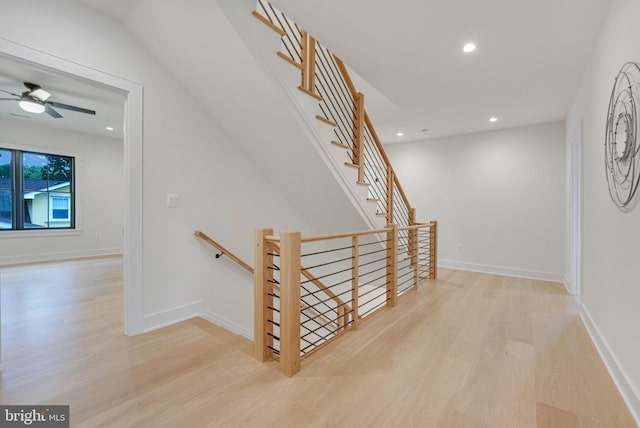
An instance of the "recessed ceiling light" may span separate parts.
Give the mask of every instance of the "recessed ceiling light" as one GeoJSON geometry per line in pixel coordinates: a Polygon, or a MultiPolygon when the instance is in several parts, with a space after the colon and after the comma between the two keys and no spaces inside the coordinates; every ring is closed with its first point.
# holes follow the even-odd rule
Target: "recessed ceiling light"
{"type": "Polygon", "coordinates": [[[114,129],[113,127],[109,126],[105,128],[107,129],[105,130],[109,131],[113,131],[114,129]]]}
{"type": "Polygon", "coordinates": [[[405,134],[403,132],[399,132],[396,134],[398,137],[401,137],[405,134]]]}
{"type": "Polygon", "coordinates": [[[476,50],[476,46],[475,44],[470,42],[464,45],[463,50],[466,53],[470,53],[475,51],[476,50]]]}
{"type": "Polygon", "coordinates": [[[497,122],[498,118],[496,117],[491,117],[488,121],[492,123],[497,122]]]}

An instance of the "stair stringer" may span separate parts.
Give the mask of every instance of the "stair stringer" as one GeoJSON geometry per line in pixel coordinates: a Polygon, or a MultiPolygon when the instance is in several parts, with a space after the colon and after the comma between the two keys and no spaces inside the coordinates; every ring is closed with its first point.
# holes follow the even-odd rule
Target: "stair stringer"
{"type": "Polygon", "coordinates": [[[251,14],[255,10],[256,2],[251,0],[217,0],[219,6],[269,79],[286,94],[292,105],[293,117],[337,182],[368,226],[373,229],[384,228],[386,219],[376,215],[376,202],[367,200],[367,187],[357,183],[357,169],[345,165],[349,160],[345,149],[336,146],[330,142],[335,138],[332,126],[317,119],[316,115],[322,116],[318,101],[298,89],[300,81],[300,70],[278,57],[277,52],[281,50],[281,39],[279,35],[257,19],[251,14]]]}

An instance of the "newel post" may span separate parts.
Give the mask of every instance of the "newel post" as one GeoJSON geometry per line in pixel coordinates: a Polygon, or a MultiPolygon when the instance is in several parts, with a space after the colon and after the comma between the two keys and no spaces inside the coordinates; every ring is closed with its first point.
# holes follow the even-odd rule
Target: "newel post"
{"type": "Polygon", "coordinates": [[[429,268],[429,279],[437,279],[437,250],[438,232],[437,221],[431,221],[429,224],[430,235],[430,239],[429,268]]]}
{"type": "Polygon", "coordinates": [[[280,236],[280,294],[280,358],[281,368],[284,374],[290,377],[296,374],[300,369],[300,292],[301,286],[300,282],[301,268],[300,258],[301,254],[301,232],[282,232],[280,236]]]}
{"type": "Polygon", "coordinates": [[[269,267],[273,265],[273,257],[269,255],[268,246],[265,238],[273,234],[273,229],[256,229],[255,234],[254,257],[254,354],[257,359],[263,362],[271,358],[273,354],[269,346],[273,347],[273,339],[270,333],[273,334],[273,325],[267,321],[273,318],[273,311],[267,308],[273,307],[273,297],[269,296],[270,288],[273,285],[267,281],[273,278],[273,272],[269,267]]]}
{"type": "Polygon", "coordinates": [[[397,286],[398,274],[397,270],[398,266],[398,226],[395,224],[388,226],[390,230],[387,233],[387,263],[389,263],[387,270],[387,291],[386,295],[387,299],[387,306],[391,307],[395,307],[397,303],[397,286]]]}

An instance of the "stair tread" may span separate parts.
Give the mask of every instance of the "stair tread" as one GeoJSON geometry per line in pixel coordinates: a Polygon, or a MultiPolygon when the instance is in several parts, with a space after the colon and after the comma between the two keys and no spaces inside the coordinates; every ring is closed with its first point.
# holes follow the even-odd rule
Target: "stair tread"
{"type": "Polygon", "coordinates": [[[332,126],[337,127],[337,124],[329,119],[324,117],[320,115],[316,115],[316,119],[317,119],[332,126]]]}
{"type": "Polygon", "coordinates": [[[345,162],[345,165],[351,167],[356,168],[360,168],[359,166],[349,162],[345,162]]]}
{"type": "Polygon", "coordinates": [[[355,183],[358,185],[367,186],[371,186],[371,184],[367,182],[363,181],[359,181],[355,183]]]}
{"type": "Polygon", "coordinates": [[[320,95],[316,94],[313,92],[306,89],[301,86],[298,86],[298,89],[304,93],[318,100],[318,101],[322,101],[323,99],[320,95]]]}
{"type": "Polygon", "coordinates": [[[286,54],[278,50],[277,55],[277,56],[284,60],[295,67],[301,70],[303,69],[303,65],[299,63],[294,60],[286,54]]]}
{"type": "Polygon", "coordinates": [[[342,143],[338,141],[332,140],[331,143],[335,145],[343,148],[348,150],[352,149],[349,146],[342,143]]]}
{"type": "Polygon", "coordinates": [[[380,202],[380,199],[372,198],[367,198],[367,201],[376,202],[380,202]]]}
{"type": "Polygon", "coordinates": [[[281,29],[272,23],[265,17],[258,12],[254,10],[251,14],[271,29],[277,33],[282,37],[284,37],[286,33],[281,29]]]}

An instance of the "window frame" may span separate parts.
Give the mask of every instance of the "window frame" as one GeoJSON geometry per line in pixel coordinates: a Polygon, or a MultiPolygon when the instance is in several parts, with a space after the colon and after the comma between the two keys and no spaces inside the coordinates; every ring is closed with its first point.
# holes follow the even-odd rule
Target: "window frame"
{"type": "MultiPolygon", "coordinates": [[[[81,233],[78,220],[77,196],[76,185],[78,178],[77,169],[78,157],[75,153],[62,152],[53,148],[35,147],[11,144],[0,141],[0,150],[11,152],[11,190],[10,194],[12,199],[12,227],[0,229],[0,238],[7,238],[20,236],[76,235],[81,233]],[[46,226],[32,227],[25,227],[25,194],[38,191],[24,188],[24,176],[23,157],[24,153],[46,156],[48,161],[49,156],[70,158],[70,171],[69,192],[57,192],[47,183],[47,187],[41,192],[46,194],[47,205],[46,226]],[[68,222],[69,226],[61,227],[52,225],[52,209],[51,196],[68,195],[69,201],[70,219],[62,220],[62,222],[68,222]]],[[[60,221],[59,218],[53,221],[60,221]]]]}

